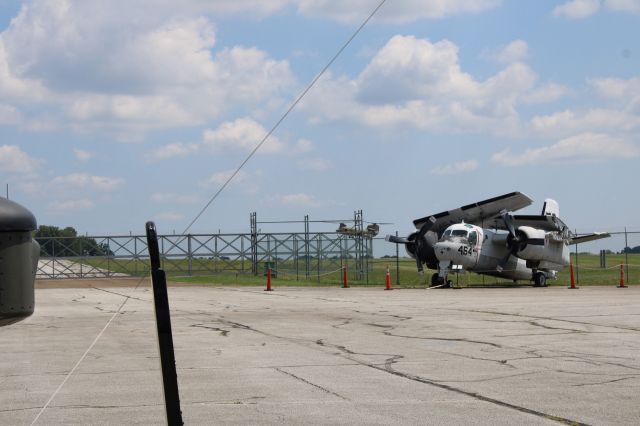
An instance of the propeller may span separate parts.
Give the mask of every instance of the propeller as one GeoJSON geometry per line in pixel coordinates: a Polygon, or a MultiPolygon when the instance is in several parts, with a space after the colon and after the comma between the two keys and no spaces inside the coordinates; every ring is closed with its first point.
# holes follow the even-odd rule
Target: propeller
{"type": "Polygon", "coordinates": [[[498,272],[502,272],[511,256],[516,256],[519,251],[524,248],[523,245],[526,245],[526,237],[523,235],[518,233],[513,222],[513,217],[511,213],[507,211],[503,211],[501,216],[506,227],[509,233],[509,236],[507,240],[509,251],[507,255],[501,260],[496,268],[498,272]]]}
{"type": "Polygon", "coordinates": [[[414,242],[415,246],[415,256],[417,268],[420,275],[423,275],[424,273],[422,262],[419,255],[426,242],[425,235],[430,229],[436,221],[435,217],[430,216],[426,222],[422,225],[418,232],[415,236],[414,242]]]}

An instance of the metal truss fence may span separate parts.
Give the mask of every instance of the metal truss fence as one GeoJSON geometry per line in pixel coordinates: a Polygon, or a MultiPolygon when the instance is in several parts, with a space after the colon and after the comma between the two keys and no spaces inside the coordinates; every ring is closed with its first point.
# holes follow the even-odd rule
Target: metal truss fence
{"type": "MultiPolygon", "coordinates": [[[[348,236],[336,233],[307,233],[215,234],[164,235],[158,236],[162,267],[168,275],[179,276],[207,275],[220,273],[263,274],[268,266],[277,274],[306,280],[341,270],[345,265],[355,279],[366,280],[373,266],[369,261],[372,257],[372,238],[348,236]]],[[[139,235],[119,236],[51,237],[36,238],[41,247],[40,259],[36,275],[38,279],[67,278],[85,278],[138,277],[149,273],[149,258],[146,236],[139,235]]]]}

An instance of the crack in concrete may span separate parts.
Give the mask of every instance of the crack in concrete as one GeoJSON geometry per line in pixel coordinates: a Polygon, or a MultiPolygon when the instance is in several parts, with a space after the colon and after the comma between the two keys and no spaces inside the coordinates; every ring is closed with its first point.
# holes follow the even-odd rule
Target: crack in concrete
{"type": "Polygon", "coordinates": [[[455,356],[467,359],[474,360],[484,361],[496,363],[500,365],[505,366],[512,369],[517,369],[517,367],[511,365],[507,359],[499,360],[487,358],[476,357],[455,352],[438,351],[431,349],[429,349],[430,352],[442,354],[449,356],[455,356]]]}
{"type": "Polygon", "coordinates": [[[341,327],[342,327],[351,323],[352,318],[345,318],[343,322],[339,324],[332,325],[330,326],[337,329],[341,327]]]}
{"type": "MultiPolygon", "coordinates": [[[[468,396],[475,399],[543,418],[565,424],[581,426],[588,424],[577,421],[527,408],[489,397],[483,395],[475,392],[469,391],[432,380],[398,371],[393,368],[393,364],[404,356],[397,354],[372,354],[358,353],[350,350],[344,346],[327,344],[324,339],[317,339],[314,344],[323,347],[333,347],[339,350],[335,355],[340,355],[345,357],[351,361],[364,366],[401,377],[410,380],[433,386],[456,393],[468,396]],[[355,356],[388,356],[383,367],[373,363],[369,363],[359,359],[355,356]]],[[[293,339],[264,332],[246,325],[226,320],[219,318],[218,320],[233,327],[251,331],[271,337],[298,343],[303,343],[298,339],[293,339]]],[[[503,348],[501,346],[491,342],[471,341],[468,343],[484,344],[499,348],[503,348]]],[[[210,316],[214,315],[206,312],[200,312],[210,316]]],[[[410,338],[418,338],[415,336],[404,336],[410,338]]],[[[382,333],[389,333],[389,330],[382,333]]],[[[535,356],[542,358],[542,356],[535,356]]]]}
{"type": "Polygon", "coordinates": [[[468,343],[475,344],[479,344],[491,346],[497,348],[503,349],[503,346],[495,343],[483,341],[479,341],[462,338],[452,338],[434,337],[412,336],[394,334],[390,331],[383,331],[383,334],[391,337],[395,337],[411,339],[426,340],[447,341],[468,343]]]}
{"type": "Polygon", "coordinates": [[[451,308],[438,308],[440,309],[457,311],[462,312],[466,312],[488,314],[504,316],[509,316],[521,318],[531,318],[535,320],[543,320],[563,322],[574,324],[586,325],[607,328],[612,328],[627,331],[640,331],[640,328],[634,327],[627,327],[612,325],[606,325],[589,322],[556,318],[531,315],[527,315],[495,311],[490,311],[469,309],[451,308]]]}
{"type": "Polygon", "coordinates": [[[539,371],[530,371],[532,372],[527,372],[508,375],[498,376],[491,377],[482,379],[460,380],[434,380],[435,382],[442,383],[482,383],[497,380],[505,379],[514,377],[518,377],[535,374],[539,373],[539,371]]]}
{"type": "MultiPolygon", "coordinates": [[[[476,392],[469,391],[425,378],[398,371],[393,368],[393,365],[401,355],[395,355],[386,361],[384,367],[362,361],[350,356],[348,358],[360,364],[380,371],[389,373],[406,379],[433,386],[446,390],[471,397],[475,399],[518,411],[569,425],[584,426],[588,424],[577,421],[545,413],[485,396],[476,392]]],[[[336,349],[344,350],[347,355],[364,355],[366,354],[359,354],[344,347],[335,345],[336,349]]]]}
{"type": "Polygon", "coordinates": [[[335,396],[344,400],[349,401],[349,399],[337,393],[323,387],[296,375],[290,372],[280,369],[282,368],[275,367],[274,369],[279,372],[286,375],[291,377],[306,384],[310,385],[328,394],[335,396]]]}
{"type": "Polygon", "coordinates": [[[191,327],[198,328],[202,328],[206,329],[220,332],[220,335],[227,337],[230,332],[229,330],[226,330],[218,327],[208,326],[204,324],[192,324],[188,326],[191,327]]]}
{"type": "Polygon", "coordinates": [[[258,405],[258,400],[262,400],[267,398],[264,396],[253,396],[247,398],[231,400],[219,401],[212,400],[192,401],[187,402],[182,405],[211,404],[220,405],[258,405]]]}
{"type": "Polygon", "coordinates": [[[598,382],[594,383],[588,383],[572,385],[572,386],[577,387],[592,386],[605,384],[619,382],[625,380],[633,379],[638,377],[624,377],[622,378],[609,380],[607,381],[598,382]]]}

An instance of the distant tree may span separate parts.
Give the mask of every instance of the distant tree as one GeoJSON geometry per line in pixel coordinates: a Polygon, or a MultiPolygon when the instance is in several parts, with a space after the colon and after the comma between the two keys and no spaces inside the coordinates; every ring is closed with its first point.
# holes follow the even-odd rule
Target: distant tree
{"type": "Polygon", "coordinates": [[[640,253],[640,246],[636,246],[632,248],[628,247],[625,247],[622,252],[624,255],[624,253],[635,254],[640,253]]]}
{"type": "Polygon", "coordinates": [[[77,231],[72,227],[66,227],[62,229],[55,226],[44,225],[40,225],[33,235],[40,245],[41,257],[64,257],[87,256],[114,256],[113,252],[109,247],[107,243],[99,243],[93,238],[77,235],[77,231]]]}

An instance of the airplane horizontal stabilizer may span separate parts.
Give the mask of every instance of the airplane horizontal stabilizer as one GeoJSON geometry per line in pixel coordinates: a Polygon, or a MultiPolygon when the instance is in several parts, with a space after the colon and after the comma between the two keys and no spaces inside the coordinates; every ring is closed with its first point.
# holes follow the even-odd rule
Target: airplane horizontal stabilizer
{"type": "Polygon", "coordinates": [[[610,237],[610,234],[605,232],[602,232],[598,233],[594,233],[581,236],[576,236],[572,237],[569,241],[569,244],[578,244],[596,240],[610,237]]]}

